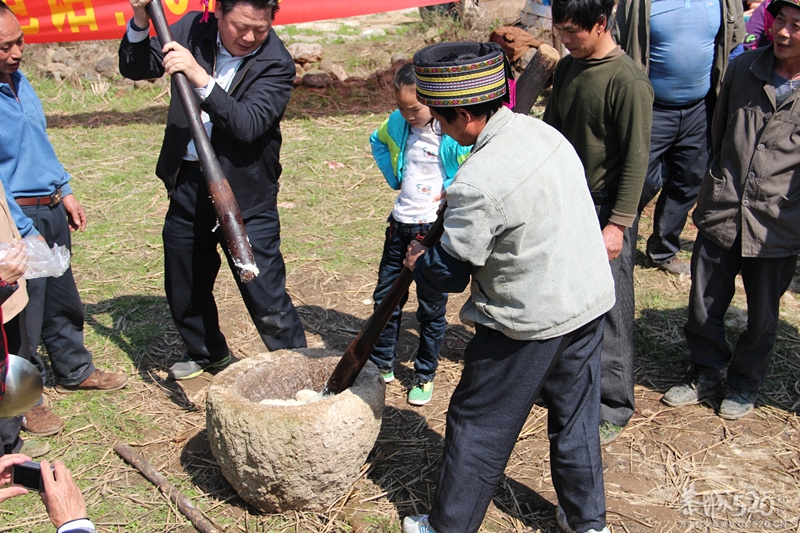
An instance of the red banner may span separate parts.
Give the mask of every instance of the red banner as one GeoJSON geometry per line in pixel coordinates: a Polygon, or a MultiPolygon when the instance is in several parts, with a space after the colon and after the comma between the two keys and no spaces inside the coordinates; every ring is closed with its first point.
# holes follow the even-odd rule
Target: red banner
{"type": "MultiPolygon", "coordinates": [[[[5,0],[19,20],[25,34],[25,42],[62,42],[86,40],[120,39],[128,20],[132,17],[132,9],[128,0],[5,0]]],[[[279,25],[342,18],[436,4],[444,0],[282,0],[274,25],[279,25]]],[[[168,20],[171,24],[188,12],[202,9],[200,0],[162,0],[168,20]]],[[[213,0],[210,7],[213,11],[213,0]]]]}

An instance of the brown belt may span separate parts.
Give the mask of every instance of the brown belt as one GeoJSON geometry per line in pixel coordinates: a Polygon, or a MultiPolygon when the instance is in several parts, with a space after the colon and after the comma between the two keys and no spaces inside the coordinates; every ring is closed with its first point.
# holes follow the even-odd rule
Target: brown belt
{"type": "Polygon", "coordinates": [[[62,193],[60,187],[55,193],[46,196],[30,197],[15,197],[16,203],[20,206],[43,206],[55,207],[62,201],[62,193]]]}

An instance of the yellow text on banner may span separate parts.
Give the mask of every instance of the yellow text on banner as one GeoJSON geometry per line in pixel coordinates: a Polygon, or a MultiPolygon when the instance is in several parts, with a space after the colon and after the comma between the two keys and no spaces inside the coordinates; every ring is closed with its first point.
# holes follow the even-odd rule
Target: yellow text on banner
{"type": "Polygon", "coordinates": [[[65,22],[68,21],[71,33],[79,33],[81,27],[87,27],[91,31],[97,31],[98,28],[94,10],[91,0],[47,0],[50,6],[53,25],[59,32],[63,33],[65,22]],[[81,6],[83,15],[76,10],[76,6],[81,6]]]}

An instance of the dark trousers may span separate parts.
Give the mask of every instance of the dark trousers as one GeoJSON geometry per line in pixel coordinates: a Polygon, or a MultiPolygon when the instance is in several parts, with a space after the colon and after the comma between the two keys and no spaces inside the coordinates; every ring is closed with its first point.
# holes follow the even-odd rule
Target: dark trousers
{"type": "Polygon", "coordinates": [[[306,340],[297,312],[285,288],[285,266],[280,250],[280,223],[276,206],[243,221],[260,274],[250,283],[241,283],[221,231],[217,227],[216,216],[202,173],[198,168],[184,164],[177,179],[177,185],[171,199],[162,234],[165,254],[165,290],[173,319],[190,355],[195,359],[214,362],[226,357],[229,352],[225,338],[219,328],[218,313],[212,290],[222,262],[216,246],[221,244],[246,306],[263,341],[269,350],[306,347],[306,340]]]}
{"type": "Polygon", "coordinates": [[[743,258],[741,254],[741,237],[737,238],[731,249],[723,249],[699,233],[694,245],[691,265],[692,277],[687,323],[685,329],[692,366],[710,375],[715,375],[727,366],[727,383],[740,391],[754,392],[759,390],[765,378],[777,334],[780,299],[791,283],[797,262],[797,255],[780,258],[743,258]],[[748,321],[746,330],[739,336],[733,351],[729,348],[725,336],[724,316],[735,293],[735,277],[740,272],[746,293],[748,321]]]}
{"type": "Polygon", "coordinates": [[[472,533],[478,531],[488,506],[500,481],[515,443],[535,400],[540,393],[548,409],[551,473],[558,500],[576,531],[601,530],[605,525],[605,503],[602,460],[599,440],[600,362],[603,322],[602,316],[564,336],[541,341],[519,341],[511,339],[496,331],[479,325],[464,354],[465,364],[460,381],[451,399],[447,416],[445,443],[439,480],[430,516],[430,523],[438,533],[472,533]]]}
{"type": "MultiPolygon", "coordinates": [[[[602,368],[601,379],[602,384],[600,414],[600,419],[624,427],[633,415],[635,406],[634,387],[634,317],[635,313],[633,275],[639,217],[637,216],[632,227],[624,229],[622,249],[619,256],[610,262],[615,288],[616,303],[612,309],[605,314],[601,363],[602,368]]],[[[606,227],[613,205],[605,204],[595,207],[602,227],[606,227]]]]}
{"type": "Polygon", "coordinates": [[[705,100],[685,108],[666,107],[654,104],[648,169],[639,208],[640,212],[661,190],[656,203],[653,224],[653,233],[647,241],[647,255],[657,265],[671,260],[680,250],[680,235],[683,230],[689,212],[695,204],[709,159],[708,146],[708,130],[709,118],[705,100]]]}
{"type": "MultiPolygon", "coordinates": [[[[44,372],[44,368],[35,352],[42,341],[48,354],[56,384],[68,386],[80,384],[95,370],[92,359],[92,355],[84,345],[84,308],[70,267],[62,276],[33,279],[26,281],[29,301],[25,309],[28,344],[34,363],[44,372]]],[[[64,245],[71,250],[71,238],[67,215],[62,203],[55,206],[23,206],[21,211],[32,220],[34,225],[50,247],[55,244],[64,245]]]]}
{"type": "Polygon", "coordinates": [[[21,423],[22,417],[18,415],[17,417],[0,419],[0,456],[7,454],[17,453],[22,446],[23,442],[20,436],[21,423]]]}
{"type": "MultiPolygon", "coordinates": [[[[438,366],[438,358],[446,327],[446,307],[448,295],[427,290],[423,287],[417,286],[418,307],[416,317],[419,324],[419,345],[414,364],[416,377],[423,382],[432,381],[438,366]]],[[[405,224],[396,222],[390,216],[389,225],[386,229],[384,247],[379,269],[378,282],[372,297],[376,308],[383,300],[402,270],[407,248],[412,241],[419,240],[429,231],[431,224],[405,224]]],[[[370,359],[385,373],[393,369],[395,357],[395,349],[400,333],[403,307],[409,298],[407,290],[377,342],[370,359]]]]}

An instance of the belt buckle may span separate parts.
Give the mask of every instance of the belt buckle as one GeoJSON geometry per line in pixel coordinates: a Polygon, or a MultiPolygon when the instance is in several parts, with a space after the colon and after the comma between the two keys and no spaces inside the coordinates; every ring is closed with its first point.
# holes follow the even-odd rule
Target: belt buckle
{"type": "Polygon", "coordinates": [[[62,198],[62,194],[61,189],[57,189],[57,191],[51,195],[50,194],[50,198],[49,207],[54,207],[56,206],[61,202],[62,198]]]}

